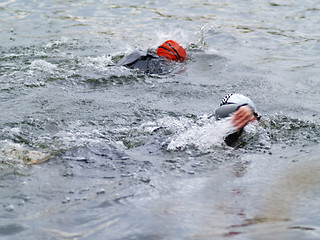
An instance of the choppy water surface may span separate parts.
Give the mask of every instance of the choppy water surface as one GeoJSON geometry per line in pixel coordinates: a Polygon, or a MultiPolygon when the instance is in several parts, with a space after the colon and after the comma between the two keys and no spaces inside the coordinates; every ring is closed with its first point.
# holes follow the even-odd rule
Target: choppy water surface
{"type": "Polygon", "coordinates": [[[138,1],[11,1],[0,1],[0,105],[1,109],[0,128],[0,197],[0,236],[5,239],[319,239],[320,156],[319,93],[319,9],[314,1],[138,1]],[[187,48],[190,58],[184,66],[177,66],[177,73],[166,76],[147,76],[114,65],[125,55],[136,49],[153,48],[167,39],[176,39],[187,48]],[[222,139],[231,128],[229,121],[216,122],[211,116],[223,96],[231,92],[239,92],[253,99],[262,117],[261,125],[247,125],[245,133],[235,147],[227,147],[222,139]]]}

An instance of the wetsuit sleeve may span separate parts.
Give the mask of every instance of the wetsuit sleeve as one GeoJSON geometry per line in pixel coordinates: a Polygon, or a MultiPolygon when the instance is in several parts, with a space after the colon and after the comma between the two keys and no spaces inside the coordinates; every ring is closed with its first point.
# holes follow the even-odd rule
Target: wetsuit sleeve
{"type": "Polygon", "coordinates": [[[135,51],[133,52],[119,61],[117,65],[118,66],[123,66],[127,67],[133,64],[139,60],[146,56],[146,53],[142,51],[135,51]]]}
{"type": "Polygon", "coordinates": [[[226,136],[224,140],[227,145],[230,146],[235,146],[237,142],[237,141],[243,132],[243,129],[240,130],[234,133],[230,134],[227,136],[226,136]]]}
{"type": "Polygon", "coordinates": [[[169,65],[166,64],[165,59],[161,58],[155,54],[154,55],[151,51],[146,53],[141,51],[137,51],[132,53],[123,59],[118,63],[118,66],[123,66],[132,69],[137,69],[149,74],[165,74],[169,73],[169,65]]]}

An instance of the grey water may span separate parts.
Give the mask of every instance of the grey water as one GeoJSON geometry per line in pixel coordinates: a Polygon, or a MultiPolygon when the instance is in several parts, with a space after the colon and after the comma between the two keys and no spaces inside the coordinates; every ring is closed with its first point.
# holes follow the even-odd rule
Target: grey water
{"type": "Polygon", "coordinates": [[[319,144],[320,140],[319,108],[320,104],[320,43],[320,2],[311,0],[255,1],[234,0],[172,1],[117,1],[1,0],[0,5],[0,161],[0,239],[212,239],[320,239],[320,233],[320,156],[319,144]],[[146,75],[115,65],[121,58],[134,50],[155,48],[167,39],[178,40],[187,50],[189,58],[186,64],[177,64],[177,71],[166,76],[146,75]],[[259,125],[250,124],[245,128],[245,132],[234,147],[226,146],[223,139],[230,128],[230,121],[217,122],[211,117],[222,98],[230,92],[242,93],[254,101],[262,117],[259,125]]]}

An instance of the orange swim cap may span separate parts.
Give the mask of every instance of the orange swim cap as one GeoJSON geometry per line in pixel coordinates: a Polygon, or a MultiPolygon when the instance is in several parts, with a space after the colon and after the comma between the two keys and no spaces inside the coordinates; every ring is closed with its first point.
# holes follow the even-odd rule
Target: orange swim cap
{"type": "Polygon", "coordinates": [[[158,47],[157,51],[157,55],[161,56],[169,60],[182,62],[186,61],[188,57],[186,51],[180,44],[173,40],[168,40],[158,47]]]}

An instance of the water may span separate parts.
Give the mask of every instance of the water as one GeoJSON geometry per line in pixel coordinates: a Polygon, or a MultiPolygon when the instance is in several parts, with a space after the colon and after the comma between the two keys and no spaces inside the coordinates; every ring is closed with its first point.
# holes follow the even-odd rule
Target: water
{"type": "Polygon", "coordinates": [[[0,106],[2,110],[0,121],[0,178],[0,236],[4,239],[268,239],[320,239],[319,213],[320,179],[319,150],[319,89],[319,9],[314,1],[168,1],[32,1],[0,1],[0,87],[0,106]],[[185,66],[179,66],[179,73],[166,76],[147,76],[114,66],[121,57],[135,49],[153,48],[168,39],[175,39],[187,48],[190,58],[185,66]],[[253,99],[262,117],[261,125],[248,125],[245,133],[235,147],[227,147],[223,142],[223,135],[232,130],[229,121],[217,122],[211,116],[223,96],[231,92],[239,92],[253,99]]]}

